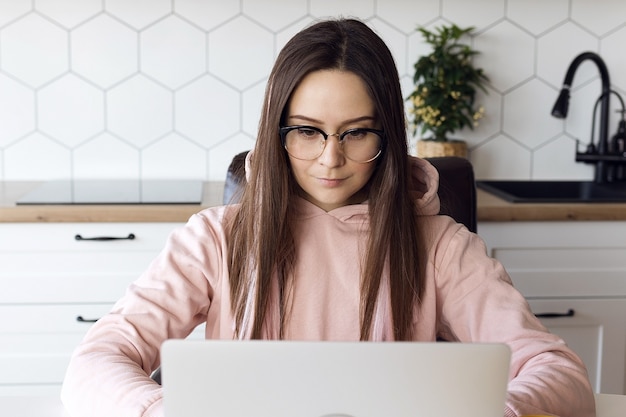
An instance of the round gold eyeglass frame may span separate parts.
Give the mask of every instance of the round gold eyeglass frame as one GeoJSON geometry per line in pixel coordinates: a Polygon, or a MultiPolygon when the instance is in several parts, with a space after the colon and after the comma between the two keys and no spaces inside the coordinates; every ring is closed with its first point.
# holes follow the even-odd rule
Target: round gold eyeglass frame
{"type": "Polygon", "coordinates": [[[382,153],[384,147],[385,139],[384,131],[382,130],[370,128],[353,128],[340,133],[328,134],[321,129],[313,126],[303,125],[296,125],[292,126],[286,126],[278,128],[282,145],[290,156],[296,159],[305,160],[313,160],[321,156],[325,148],[329,136],[337,136],[342,146],[344,138],[348,135],[361,132],[374,133],[380,138],[379,148],[377,153],[372,157],[363,161],[356,160],[351,158],[344,152],[344,156],[351,161],[359,163],[368,163],[378,158],[382,153]],[[286,142],[287,134],[292,131],[299,129],[305,129],[314,131],[320,134],[323,138],[323,144],[320,148],[319,154],[313,157],[307,158],[303,158],[290,153],[286,142]]]}

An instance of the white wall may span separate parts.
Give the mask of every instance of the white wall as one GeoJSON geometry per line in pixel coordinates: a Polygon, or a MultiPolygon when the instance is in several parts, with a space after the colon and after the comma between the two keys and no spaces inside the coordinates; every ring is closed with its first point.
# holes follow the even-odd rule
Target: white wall
{"type": "MultiPolygon", "coordinates": [[[[614,88],[626,97],[626,2],[620,0],[216,0],[0,0],[0,180],[31,180],[67,178],[154,178],[165,177],[221,179],[233,154],[253,146],[265,81],[277,52],[292,34],[319,17],[344,15],[364,18],[387,42],[395,56],[406,94],[411,90],[412,64],[426,50],[414,28],[418,25],[436,26],[446,21],[477,28],[474,46],[483,53],[477,60],[491,78],[489,94],[480,98],[488,114],[476,130],[458,133],[469,142],[478,178],[592,178],[593,167],[574,162],[575,138],[587,143],[591,132],[592,107],[601,89],[595,65],[585,62],[576,75],[569,117],[565,122],[549,116],[569,62],[582,51],[598,51],[607,62],[614,88]]],[[[616,130],[618,114],[611,115],[610,134],[616,130]]]]}

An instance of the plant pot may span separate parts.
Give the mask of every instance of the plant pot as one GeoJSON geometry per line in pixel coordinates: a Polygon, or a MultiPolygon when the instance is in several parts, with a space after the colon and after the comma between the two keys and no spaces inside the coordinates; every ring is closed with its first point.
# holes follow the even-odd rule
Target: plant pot
{"type": "Polygon", "coordinates": [[[431,157],[456,156],[466,158],[468,153],[467,148],[467,142],[460,140],[453,140],[441,141],[429,139],[422,139],[417,142],[417,156],[423,158],[431,157]]]}

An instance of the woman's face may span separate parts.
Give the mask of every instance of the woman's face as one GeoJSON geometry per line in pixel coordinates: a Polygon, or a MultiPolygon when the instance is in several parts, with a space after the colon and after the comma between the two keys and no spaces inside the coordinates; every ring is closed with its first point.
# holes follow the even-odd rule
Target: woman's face
{"type": "MultiPolygon", "coordinates": [[[[374,105],[361,78],[352,72],[333,70],[320,70],[307,75],[293,93],[289,103],[285,126],[304,125],[316,127],[329,134],[341,133],[349,129],[358,128],[379,128],[374,105]]],[[[346,205],[360,203],[367,199],[367,193],[364,187],[371,177],[375,168],[376,160],[365,163],[355,162],[345,157],[337,136],[329,136],[326,141],[326,145],[320,156],[312,160],[302,160],[289,156],[293,174],[304,194],[304,198],[327,212],[346,205]]]]}

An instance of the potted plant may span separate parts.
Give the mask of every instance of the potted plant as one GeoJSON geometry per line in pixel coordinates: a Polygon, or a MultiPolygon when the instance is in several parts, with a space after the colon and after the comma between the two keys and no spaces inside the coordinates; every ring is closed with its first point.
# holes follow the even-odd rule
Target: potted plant
{"type": "Polygon", "coordinates": [[[467,145],[464,141],[451,139],[450,134],[465,127],[473,128],[484,115],[484,107],[475,105],[475,96],[478,89],[486,92],[484,85],[488,80],[482,69],[473,67],[472,58],[478,53],[468,45],[460,42],[461,38],[472,33],[473,27],[463,29],[453,24],[430,31],[422,27],[418,27],[425,40],[432,48],[431,53],[420,57],[414,65],[415,72],[413,79],[416,88],[407,99],[412,105],[410,113],[413,134],[421,132],[421,140],[417,144],[417,155],[424,157],[452,155],[467,157],[467,145]]]}

